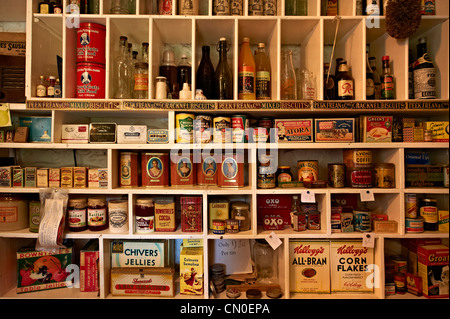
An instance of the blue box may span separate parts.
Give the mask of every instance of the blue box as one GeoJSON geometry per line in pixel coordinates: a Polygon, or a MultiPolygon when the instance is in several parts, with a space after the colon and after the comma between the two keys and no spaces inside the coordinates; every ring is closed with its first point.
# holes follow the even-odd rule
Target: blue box
{"type": "Polygon", "coordinates": [[[52,118],[49,116],[30,116],[28,117],[20,117],[19,122],[19,126],[29,127],[29,137],[28,142],[52,142],[51,136],[52,128],[52,118]]]}
{"type": "Polygon", "coordinates": [[[425,152],[415,151],[413,152],[406,152],[405,155],[405,164],[408,165],[431,165],[429,153],[425,152]]]}

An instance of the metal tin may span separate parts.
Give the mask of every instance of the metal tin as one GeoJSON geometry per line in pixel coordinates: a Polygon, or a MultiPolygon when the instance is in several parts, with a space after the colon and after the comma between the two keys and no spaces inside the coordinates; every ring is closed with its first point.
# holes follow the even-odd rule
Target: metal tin
{"type": "Polygon", "coordinates": [[[417,198],[416,194],[405,194],[405,217],[408,218],[413,219],[417,218],[417,198]]]}
{"type": "Polygon", "coordinates": [[[194,118],[194,114],[183,113],[179,113],[177,114],[176,115],[176,142],[179,143],[192,143],[193,141],[194,118]]]}
{"type": "Polygon", "coordinates": [[[132,152],[120,152],[120,187],[138,187],[138,153],[132,152]]]}
{"type": "Polygon", "coordinates": [[[344,164],[336,163],[330,163],[332,164],[328,164],[328,185],[331,187],[337,188],[341,188],[345,187],[345,174],[346,168],[344,164]]]}
{"type": "Polygon", "coordinates": [[[354,216],[354,220],[355,230],[361,232],[369,232],[372,230],[371,223],[370,211],[365,209],[359,209],[353,211],[354,216]]]}
{"type": "Polygon", "coordinates": [[[106,60],[105,55],[106,27],[96,23],[86,22],[84,23],[80,23],[77,32],[77,62],[93,62],[98,63],[105,64],[106,60]]]}
{"type": "Polygon", "coordinates": [[[197,185],[217,185],[217,181],[218,173],[217,175],[218,163],[217,158],[214,154],[204,157],[203,158],[203,153],[202,158],[200,163],[195,163],[197,176],[197,185]]]}
{"type": "Polygon", "coordinates": [[[218,186],[223,187],[244,187],[244,167],[243,154],[239,153],[238,154],[228,155],[222,155],[222,162],[218,166],[218,186]]]}
{"type": "Polygon", "coordinates": [[[226,222],[226,232],[229,233],[238,233],[239,231],[239,221],[234,219],[227,219],[226,222]]]}
{"type": "Polygon", "coordinates": [[[19,195],[5,194],[0,194],[0,231],[10,231],[22,229],[27,228],[29,223],[28,214],[28,201],[23,198],[19,195]]]}
{"type": "Polygon", "coordinates": [[[406,273],[407,271],[407,259],[403,257],[400,255],[396,255],[394,256],[390,256],[390,258],[394,264],[394,270],[395,272],[399,272],[406,273]]]}
{"type": "Polygon", "coordinates": [[[230,117],[214,117],[213,122],[213,142],[218,143],[228,143],[232,141],[231,119],[230,117]]]}
{"type": "Polygon", "coordinates": [[[230,11],[231,15],[236,16],[242,16],[243,14],[243,0],[229,0],[230,2],[230,11]]]}
{"type": "Polygon", "coordinates": [[[417,217],[419,218],[406,218],[405,221],[405,227],[406,233],[420,233],[424,232],[424,219],[421,217],[417,217]]]}
{"type": "Polygon", "coordinates": [[[202,208],[203,200],[202,196],[189,196],[180,198],[181,210],[181,228],[182,232],[202,232],[202,208]]]}
{"type": "Polygon", "coordinates": [[[407,290],[406,281],[406,274],[401,272],[398,272],[394,274],[394,278],[395,288],[397,294],[405,294],[407,290]]]}
{"type": "Polygon", "coordinates": [[[171,181],[171,186],[180,186],[184,185],[193,186],[195,185],[196,175],[196,167],[193,162],[193,155],[190,151],[188,156],[183,155],[179,155],[171,154],[170,167],[171,167],[170,171],[171,181]]]}
{"type": "Polygon", "coordinates": [[[380,188],[394,188],[395,186],[395,165],[391,163],[378,163],[374,164],[374,186],[380,188]]]}
{"type": "Polygon", "coordinates": [[[260,16],[264,15],[264,1],[262,0],[248,0],[248,15],[251,16],[260,16]]]}
{"type": "Polygon", "coordinates": [[[293,215],[293,227],[294,231],[305,231],[307,228],[307,217],[306,213],[302,212],[295,212],[293,215]]]}
{"type": "Polygon", "coordinates": [[[173,0],[158,0],[158,14],[163,15],[172,15],[173,5],[173,0]]]}
{"type": "Polygon", "coordinates": [[[318,174],[319,170],[318,161],[316,160],[310,160],[304,161],[300,160],[302,161],[297,161],[298,175],[298,181],[309,181],[313,182],[318,180],[318,174]]]}
{"type": "Polygon", "coordinates": [[[320,230],[321,228],[321,215],[320,211],[314,210],[312,210],[308,212],[307,224],[307,228],[310,230],[320,230]]]}
{"type": "Polygon", "coordinates": [[[275,0],[265,0],[264,3],[264,15],[267,16],[276,16],[277,14],[277,1],[275,0]]]}
{"type": "Polygon", "coordinates": [[[40,217],[40,213],[41,205],[40,201],[35,201],[33,200],[29,202],[29,231],[37,233],[39,231],[40,217]]]}
{"type": "Polygon", "coordinates": [[[346,170],[346,184],[348,187],[361,188],[369,188],[373,187],[373,173],[372,168],[347,167],[346,170]]]}
{"type": "Polygon", "coordinates": [[[229,16],[230,14],[230,7],[229,0],[224,1],[222,0],[214,0],[213,3],[213,11],[214,15],[221,16],[229,16]]]}
{"type": "Polygon", "coordinates": [[[159,186],[169,186],[169,157],[168,153],[142,153],[141,158],[141,172],[142,186],[146,187],[159,186]]]}
{"type": "Polygon", "coordinates": [[[117,124],[115,123],[98,122],[94,122],[89,124],[89,143],[116,143],[117,133],[117,124]]]}
{"type": "Polygon", "coordinates": [[[162,200],[155,200],[155,232],[173,232],[176,230],[175,207],[175,203],[173,199],[166,199],[162,200]]]}
{"type": "Polygon", "coordinates": [[[193,123],[194,135],[194,142],[197,143],[210,143],[212,140],[212,120],[211,116],[207,115],[197,115],[193,123]]]}
{"type": "Polygon", "coordinates": [[[105,65],[97,63],[89,62],[82,62],[77,64],[77,91],[76,98],[99,99],[105,99],[105,65]]]}
{"type": "Polygon", "coordinates": [[[234,115],[231,117],[232,135],[232,142],[235,143],[245,143],[246,141],[246,134],[245,134],[248,124],[247,116],[243,115],[234,115]]]}
{"type": "Polygon", "coordinates": [[[226,224],[225,220],[218,219],[214,219],[212,222],[212,229],[214,234],[224,234],[225,232],[225,224],[226,224]]]}
{"type": "Polygon", "coordinates": [[[372,163],[372,151],[368,149],[347,149],[343,150],[343,156],[344,162],[347,168],[352,167],[371,167],[372,163]]]}

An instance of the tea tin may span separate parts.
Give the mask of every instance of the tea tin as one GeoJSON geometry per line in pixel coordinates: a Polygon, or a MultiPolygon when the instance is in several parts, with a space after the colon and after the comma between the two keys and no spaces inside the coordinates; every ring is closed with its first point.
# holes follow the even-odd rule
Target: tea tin
{"type": "Polygon", "coordinates": [[[217,155],[211,154],[202,154],[201,162],[195,163],[197,176],[197,185],[217,185],[217,178],[218,174],[217,172],[218,164],[217,155]]]}
{"type": "Polygon", "coordinates": [[[318,180],[318,174],[319,170],[318,161],[316,160],[299,160],[301,161],[297,161],[298,175],[298,181],[309,181],[313,182],[318,180]]]}
{"type": "Polygon", "coordinates": [[[223,187],[244,187],[244,162],[243,157],[245,156],[241,153],[236,153],[238,154],[222,155],[222,162],[218,166],[218,173],[219,171],[218,180],[218,186],[223,187]]]}
{"type": "Polygon", "coordinates": [[[120,155],[120,187],[138,187],[138,153],[134,152],[122,152],[120,155]]]}
{"type": "Polygon", "coordinates": [[[341,188],[345,187],[345,174],[346,168],[344,164],[336,163],[330,163],[332,164],[328,164],[328,185],[331,187],[337,188],[341,188]]]}
{"type": "Polygon", "coordinates": [[[179,155],[171,154],[170,166],[171,168],[170,172],[171,178],[171,185],[174,186],[194,186],[196,178],[196,166],[193,162],[193,155],[190,151],[189,154],[184,155],[184,154],[179,155]]]}
{"type": "Polygon", "coordinates": [[[395,165],[391,163],[378,163],[374,164],[374,186],[380,188],[391,188],[395,187],[395,165]]]}
{"type": "Polygon", "coordinates": [[[192,143],[193,141],[193,130],[194,114],[183,113],[179,113],[177,114],[176,115],[176,142],[179,143],[192,143]]]}
{"type": "Polygon", "coordinates": [[[148,187],[159,186],[169,186],[169,157],[168,153],[142,153],[141,158],[141,172],[142,186],[148,187]]]}

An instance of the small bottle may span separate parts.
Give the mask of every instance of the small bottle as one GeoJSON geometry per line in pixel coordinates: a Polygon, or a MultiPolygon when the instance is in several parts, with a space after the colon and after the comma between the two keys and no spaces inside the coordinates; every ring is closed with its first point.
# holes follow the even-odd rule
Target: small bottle
{"type": "Polygon", "coordinates": [[[366,100],[374,100],[375,98],[375,87],[374,74],[372,69],[370,66],[369,58],[369,54],[370,53],[366,52],[366,100]]]}
{"type": "Polygon", "coordinates": [[[148,63],[148,55],[149,43],[147,42],[143,42],[141,48],[141,56],[140,61],[148,63]]]}
{"type": "Polygon", "coordinates": [[[227,41],[225,37],[221,37],[219,41],[217,49],[219,53],[219,61],[215,71],[215,90],[218,99],[223,100],[229,100],[233,99],[233,77],[231,69],[228,64],[227,56],[227,52],[229,48],[227,41]]]}
{"type": "Polygon", "coordinates": [[[183,85],[183,89],[181,90],[179,95],[180,95],[179,99],[182,100],[190,100],[192,97],[192,91],[191,91],[188,83],[184,83],[183,85]]]}
{"type": "Polygon", "coordinates": [[[316,98],[316,94],[315,83],[313,72],[306,69],[301,71],[301,75],[300,84],[300,90],[298,90],[297,97],[299,99],[308,100],[312,100],[316,98]]]}
{"type": "Polygon", "coordinates": [[[163,53],[163,60],[159,68],[159,75],[166,77],[167,86],[170,94],[173,99],[178,99],[179,92],[179,88],[177,80],[177,67],[175,64],[174,52],[170,50],[165,50],[163,53]]]}
{"type": "Polygon", "coordinates": [[[62,92],[59,77],[57,80],[56,78],[54,90],[55,92],[54,97],[57,98],[61,98],[62,96],[62,92]]]}
{"type": "Polygon", "coordinates": [[[136,99],[148,99],[148,63],[144,62],[138,62],[135,64],[134,79],[134,85],[133,98],[136,99]]]}
{"type": "Polygon", "coordinates": [[[338,94],[337,99],[340,100],[353,100],[354,98],[354,83],[353,79],[349,73],[348,67],[347,65],[347,61],[344,60],[340,62],[339,67],[339,71],[337,77],[336,77],[338,89],[338,94]]]}
{"type": "Polygon", "coordinates": [[[39,3],[39,13],[42,14],[46,14],[53,13],[51,3],[50,5],[49,0],[45,0],[45,1],[39,3]]]}
{"type": "Polygon", "coordinates": [[[395,97],[395,87],[394,78],[391,73],[390,70],[389,60],[389,56],[384,56],[382,57],[383,65],[383,74],[380,79],[382,88],[381,89],[381,99],[394,99],[395,97]]]}
{"type": "Polygon", "coordinates": [[[69,199],[68,203],[67,214],[67,218],[68,224],[70,231],[75,232],[83,231],[88,228],[87,221],[87,200],[84,198],[77,198],[75,199],[69,199]]]}
{"type": "Polygon", "coordinates": [[[46,97],[47,95],[47,84],[45,78],[45,76],[41,75],[40,77],[40,81],[38,85],[36,87],[36,96],[39,97],[46,97]]]}
{"type": "Polygon", "coordinates": [[[293,62],[292,56],[293,54],[292,50],[288,50],[284,52],[282,63],[281,78],[280,88],[281,86],[281,100],[297,100],[297,82],[293,62]]]}
{"type": "Polygon", "coordinates": [[[106,202],[103,198],[88,198],[87,221],[88,229],[91,231],[99,231],[104,230],[108,228],[108,214],[106,202]]]}
{"type": "Polygon", "coordinates": [[[256,100],[270,100],[271,96],[271,70],[270,61],[265,51],[265,43],[258,43],[258,48],[256,56],[255,54],[256,74],[256,100]]]}
{"type": "Polygon", "coordinates": [[[369,57],[369,64],[371,69],[373,73],[374,84],[375,92],[375,99],[377,100],[381,99],[381,85],[380,76],[377,70],[376,65],[376,58],[374,57],[369,57]]]}
{"type": "Polygon", "coordinates": [[[330,69],[330,64],[328,63],[324,63],[324,100],[335,100],[335,80],[334,75],[330,73],[328,76],[328,73],[330,69]]]}
{"type": "Polygon", "coordinates": [[[163,99],[167,99],[167,95],[168,91],[167,86],[167,81],[166,77],[161,76],[157,76],[159,77],[156,77],[155,92],[155,99],[159,100],[163,99]]]}
{"type": "Polygon", "coordinates": [[[184,85],[186,82],[189,86],[191,83],[191,76],[192,68],[189,62],[186,54],[181,55],[181,60],[177,68],[177,80],[179,87],[184,89],[184,85]]]}
{"type": "Polygon", "coordinates": [[[202,56],[201,61],[197,70],[196,77],[196,89],[202,90],[204,96],[208,99],[216,99],[215,86],[215,72],[210,57],[210,46],[202,46],[202,56]]]}
{"type": "Polygon", "coordinates": [[[61,0],[55,0],[57,1],[53,1],[52,5],[53,9],[53,13],[56,14],[62,14],[63,11],[62,8],[61,0]]]}
{"type": "Polygon", "coordinates": [[[299,199],[297,195],[293,195],[293,198],[290,213],[291,226],[293,227],[294,218],[294,214],[299,212],[299,199]]]}
{"type": "Polygon", "coordinates": [[[47,93],[47,97],[54,98],[55,96],[55,88],[56,80],[55,76],[49,76],[48,80],[47,93]]]}

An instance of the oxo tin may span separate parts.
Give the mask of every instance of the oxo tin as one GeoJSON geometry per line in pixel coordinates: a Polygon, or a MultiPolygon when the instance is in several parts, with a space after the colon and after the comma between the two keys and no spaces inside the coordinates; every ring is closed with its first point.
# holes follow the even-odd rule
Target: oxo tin
{"type": "Polygon", "coordinates": [[[83,62],[81,63],[77,63],[77,98],[100,99],[105,99],[105,65],[103,64],[88,62],[83,62]]]}
{"type": "Polygon", "coordinates": [[[105,26],[95,23],[85,22],[87,23],[81,23],[77,31],[77,62],[93,62],[103,64],[106,62],[105,55],[105,46],[106,30],[105,26]]]}
{"type": "Polygon", "coordinates": [[[143,153],[141,156],[141,172],[142,186],[146,187],[161,186],[169,186],[169,157],[168,153],[143,153]]]}
{"type": "Polygon", "coordinates": [[[226,155],[228,154],[222,156],[222,162],[218,166],[218,186],[223,187],[244,187],[244,154],[234,154],[226,155]]]}

